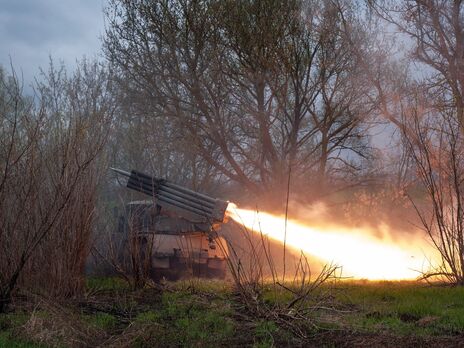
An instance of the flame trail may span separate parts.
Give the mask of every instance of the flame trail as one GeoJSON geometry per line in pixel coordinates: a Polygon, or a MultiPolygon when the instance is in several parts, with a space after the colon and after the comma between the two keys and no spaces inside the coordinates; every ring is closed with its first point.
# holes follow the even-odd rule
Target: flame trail
{"type": "MultiPolygon", "coordinates": [[[[343,267],[343,275],[360,279],[379,280],[404,280],[417,278],[420,274],[419,272],[429,269],[431,257],[436,256],[436,252],[422,237],[415,235],[408,240],[393,240],[388,236],[382,239],[373,237],[372,232],[367,228],[350,228],[335,226],[322,227],[309,225],[295,220],[288,220],[287,227],[286,245],[296,250],[302,250],[306,255],[311,255],[329,263],[333,263],[343,267]]],[[[248,229],[280,242],[284,242],[285,221],[284,217],[262,212],[246,209],[241,209],[231,203],[228,209],[228,216],[248,229]]]]}

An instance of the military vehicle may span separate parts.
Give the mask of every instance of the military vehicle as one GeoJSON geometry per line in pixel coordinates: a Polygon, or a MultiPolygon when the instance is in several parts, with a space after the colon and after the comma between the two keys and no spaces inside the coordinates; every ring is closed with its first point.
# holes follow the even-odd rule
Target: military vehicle
{"type": "Polygon", "coordinates": [[[159,179],[134,170],[129,173],[120,169],[110,168],[127,179],[126,187],[150,196],[150,200],[135,201],[128,203],[124,214],[120,216],[119,229],[126,241],[120,245],[126,245],[125,252],[127,253],[127,245],[137,245],[140,256],[148,265],[150,275],[155,281],[164,278],[171,280],[192,276],[210,278],[225,278],[228,253],[227,241],[217,234],[226,217],[225,213],[228,206],[228,202],[193,191],[164,179],[159,179]]]}

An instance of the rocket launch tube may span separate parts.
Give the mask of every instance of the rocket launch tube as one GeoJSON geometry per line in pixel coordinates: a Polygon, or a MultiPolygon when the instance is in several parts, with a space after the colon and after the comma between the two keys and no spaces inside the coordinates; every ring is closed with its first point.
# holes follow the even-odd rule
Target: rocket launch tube
{"type": "Polygon", "coordinates": [[[110,168],[117,173],[128,177],[127,187],[156,198],[158,205],[162,206],[166,204],[182,212],[183,211],[193,214],[198,217],[205,218],[209,221],[223,221],[228,202],[213,198],[178,185],[163,179],[158,179],[134,170],[130,173],[116,168],[110,168]]]}
{"type": "Polygon", "coordinates": [[[131,177],[128,182],[127,187],[137,190],[152,196],[154,195],[160,198],[164,196],[170,199],[178,201],[185,204],[190,205],[195,208],[199,209],[211,214],[214,208],[214,204],[207,202],[202,201],[195,197],[190,196],[181,192],[178,192],[162,184],[159,184],[158,188],[144,180],[136,181],[131,177]]]}

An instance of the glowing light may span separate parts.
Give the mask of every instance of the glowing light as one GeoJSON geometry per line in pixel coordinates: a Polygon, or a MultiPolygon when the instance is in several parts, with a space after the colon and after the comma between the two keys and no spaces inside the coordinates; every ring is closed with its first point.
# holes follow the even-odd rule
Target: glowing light
{"type": "MultiPolygon", "coordinates": [[[[381,280],[398,280],[415,279],[426,269],[430,266],[430,259],[435,253],[433,249],[423,238],[415,235],[406,240],[393,240],[388,234],[381,239],[374,237],[372,231],[367,228],[350,228],[335,226],[310,226],[299,221],[287,220],[286,245],[295,250],[302,251],[307,255],[311,255],[329,263],[333,263],[343,267],[343,275],[360,279],[381,280]]],[[[274,240],[283,242],[285,234],[285,218],[263,212],[257,213],[253,210],[241,209],[232,204],[227,211],[230,217],[250,230],[264,235],[274,240]]]]}

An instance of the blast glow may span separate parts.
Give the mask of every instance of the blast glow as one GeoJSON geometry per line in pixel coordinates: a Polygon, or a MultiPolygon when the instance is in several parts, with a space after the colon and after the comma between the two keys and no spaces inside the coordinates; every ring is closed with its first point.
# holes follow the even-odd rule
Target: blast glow
{"type": "MultiPolygon", "coordinates": [[[[351,277],[359,279],[380,280],[401,280],[416,279],[421,272],[429,268],[434,251],[424,238],[418,236],[402,241],[397,240],[393,241],[388,235],[381,239],[374,237],[372,232],[366,228],[348,228],[331,225],[323,227],[308,225],[297,221],[287,220],[286,246],[295,250],[300,251],[307,255],[316,257],[327,263],[332,263],[342,267],[343,276],[351,277]]],[[[242,209],[231,203],[228,209],[228,215],[234,220],[253,232],[262,234],[272,239],[283,243],[285,236],[285,218],[263,212],[258,213],[254,210],[242,209]]]]}

